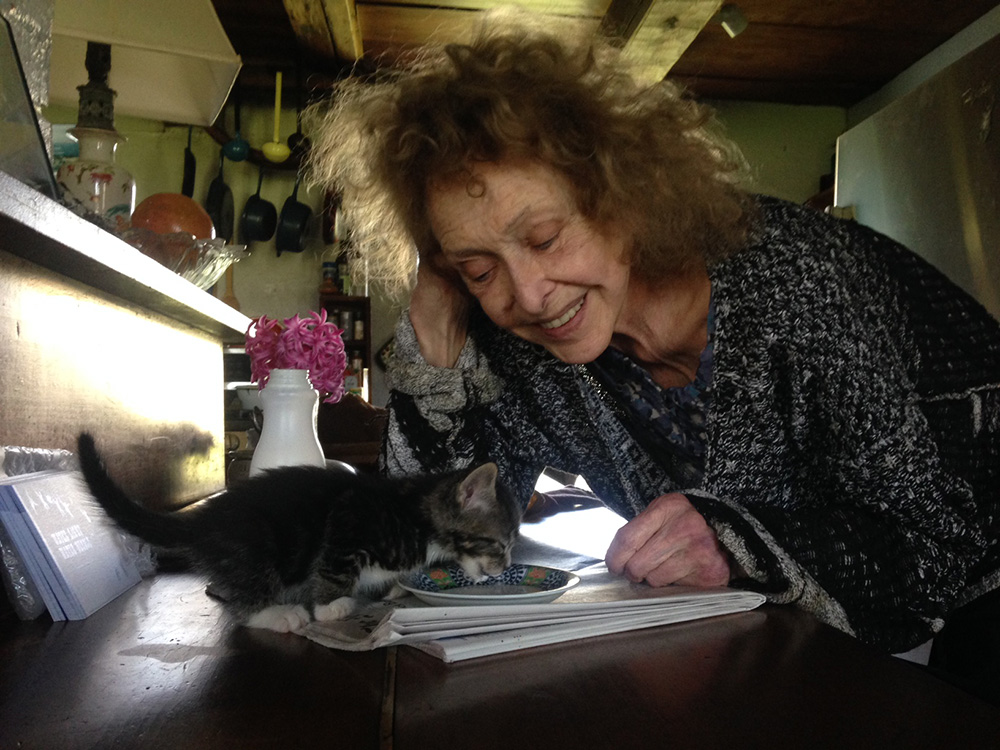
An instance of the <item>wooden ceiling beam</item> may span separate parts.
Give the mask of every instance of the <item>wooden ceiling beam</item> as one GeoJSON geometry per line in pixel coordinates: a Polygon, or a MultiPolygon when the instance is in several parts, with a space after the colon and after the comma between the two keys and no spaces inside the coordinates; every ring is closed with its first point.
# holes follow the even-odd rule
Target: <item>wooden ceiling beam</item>
{"type": "Polygon", "coordinates": [[[653,0],[613,0],[601,21],[600,32],[611,40],[616,46],[623,47],[628,40],[632,37],[645,17],[653,0]]]}
{"type": "Polygon", "coordinates": [[[354,0],[283,0],[285,9],[296,36],[311,53],[320,57],[335,58],[344,62],[353,63],[363,56],[363,46],[354,0]]]}
{"type": "MultiPolygon", "coordinates": [[[[627,38],[637,54],[651,60],[648,78],[659,79],[663,72],[712,97],[802,103],[853,104],[900,73],[957,32],[996,7],[997,0],[963,0],[959,3],[925,0],[722,0],[737,3],[750,23],[745,31],[732,40],[712,18],[720,2],[711,0],[513,0],[542,11],[567,15],[602,28],[605,34],[627,38]],[[697,10],[700,16],[689,20],[687,13],[697,10]],[[641,41],[642,33],[652,34],[652,40],[641,41]]],[[[391,66],[398,56],[433,38],[447,41],[452,28],[465,29],[470,10],[495,6],[488,0],[211,0],[244,66],[240,76],[245,101],[266,101],[273,96],[273,71],[301,66],[310,89],[352,73],[357,62],[391,66]]],[[[295,79],[286,74],[287,86],[295,79]]]]}
{"type": "Polygon", "coordinates": [[[622,45],[625,55],[637,64],[639,75],[645,80],[652,82],[661,80],[722,6],[722,0],[613,0],[601,25],[602,32],[615,39],[624,40],[622,45]]]}
{"type": "Polygon", "coordinates": [[[284,7],[295,34],[300,43],[312,54],[329,57],[335,54],[332,29],[323,4],[314,0],[283,0],[284,7]]]}
{"type": "Polygon", "coordinates": [[[343,61],[352,63],[361,59],[365,53],[355,0],[322,0],[332,29],[333,40],[337,55],[343,61]]]}

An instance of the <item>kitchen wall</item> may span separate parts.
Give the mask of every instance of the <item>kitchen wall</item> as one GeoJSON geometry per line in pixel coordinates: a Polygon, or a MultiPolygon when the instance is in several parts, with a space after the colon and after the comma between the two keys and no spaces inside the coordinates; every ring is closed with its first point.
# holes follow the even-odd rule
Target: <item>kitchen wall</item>
{"type": "MultiPolygon", "coordinates": [[[[306,252],[277,255],[273,241],[252,244],[250,257],[235,266],[235,291],[243,312],[253,317],[262,314],[285,317],[315,309],[323,254],[333,250],[322,243],[319,218],[322,202],[320,193],[302,186],[296,197],[313,208],[313,217],[307,233],[306,252]]],[[[136,180],[137,202],[156,192],[180,192],[182,180],[184,153],[188,138],[188,128],[118,115],[115,128],[128,139],[119,146],[116,162],[131,171],[136,180]]],[[[201,127],[192,130],[192,147],[197,165],[194,198],[203,203],[211,182],[218,175],[221,147],[201,127]]],[[[258,167],[248,161],[233,162],[226,160],[224,176],[233,193],[237,222],[247,198],[257,190],[258,167]]],[[[265,168],[261,195],[279,210],[293,190],[295,177],[293,169],[265,168]]],[[[257,148],[272,138],[272,110],[246,108],[242,115],[242,135],[257,148]]],[[[73,110],[49,107],[44,114],[53,123],[74,123],[76,114],[73,110]]],[[[283,139],[295,131],[295,111],[284,111],[282,119],[287,124],[282,133],[283,139]]]]}
{"type": "Polygon", "coordinates": [[[739,146],[749,166],[751,181],[748,187],[757,192],[801,203],[820,191],[820,178],[833,173],[836,140],[846,127],[846,110],[840,107],[791,105],[740,101],[712,101],[711,105],[715,110],[727,136],[739,146]]]}

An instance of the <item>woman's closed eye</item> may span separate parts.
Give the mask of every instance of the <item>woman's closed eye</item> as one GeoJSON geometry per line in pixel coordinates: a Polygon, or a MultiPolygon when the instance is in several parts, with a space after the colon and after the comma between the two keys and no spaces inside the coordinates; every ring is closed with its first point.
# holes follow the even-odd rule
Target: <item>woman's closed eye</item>
{"type": "Polygon", "coordinates": [[[471,260],[460,264],[459,269],[461,275],[468,283],[484,283],[490,279],[496,264],[486,260],[471,260]]]}
{"type": "Polygon", "coordinates": [[[539,232],[533,233],[533,236],[528,236],[526,244],[532,249],[538,251],[542,251],[550,249],[557,241],[562,231],[557,231],[553,232],[549,231],[544,233],[539,232]]]}

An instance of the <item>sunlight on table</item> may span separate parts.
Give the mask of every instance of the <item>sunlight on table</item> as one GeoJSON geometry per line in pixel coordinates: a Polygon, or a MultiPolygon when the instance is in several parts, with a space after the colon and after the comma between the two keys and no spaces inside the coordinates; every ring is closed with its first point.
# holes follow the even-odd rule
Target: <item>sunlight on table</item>
{"type": "MultiPolygon", "coordinates": [[[[533,541],[602,560],[617,530],[626,523],[625,519],[603,506],[564,511],[535,522],[521,524],[521,536],[533,541]]],[[[536,491],[547,492],[566,486],[543,474],[536,485],[536,491]]],[[[581,476],[573,485],[589,491],[589,487],[581,476]]]]}

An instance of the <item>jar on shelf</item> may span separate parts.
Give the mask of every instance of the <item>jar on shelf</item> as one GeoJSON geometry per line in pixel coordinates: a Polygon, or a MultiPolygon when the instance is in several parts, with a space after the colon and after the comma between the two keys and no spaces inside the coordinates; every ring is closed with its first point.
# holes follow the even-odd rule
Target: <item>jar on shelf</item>
{"type": "Polygon", "coordinates": [[[319,290],[320,294],[338,294],[339,292],[337,263],[332,261],[324,261],[322,264],[322,280],[319,290]]]}

